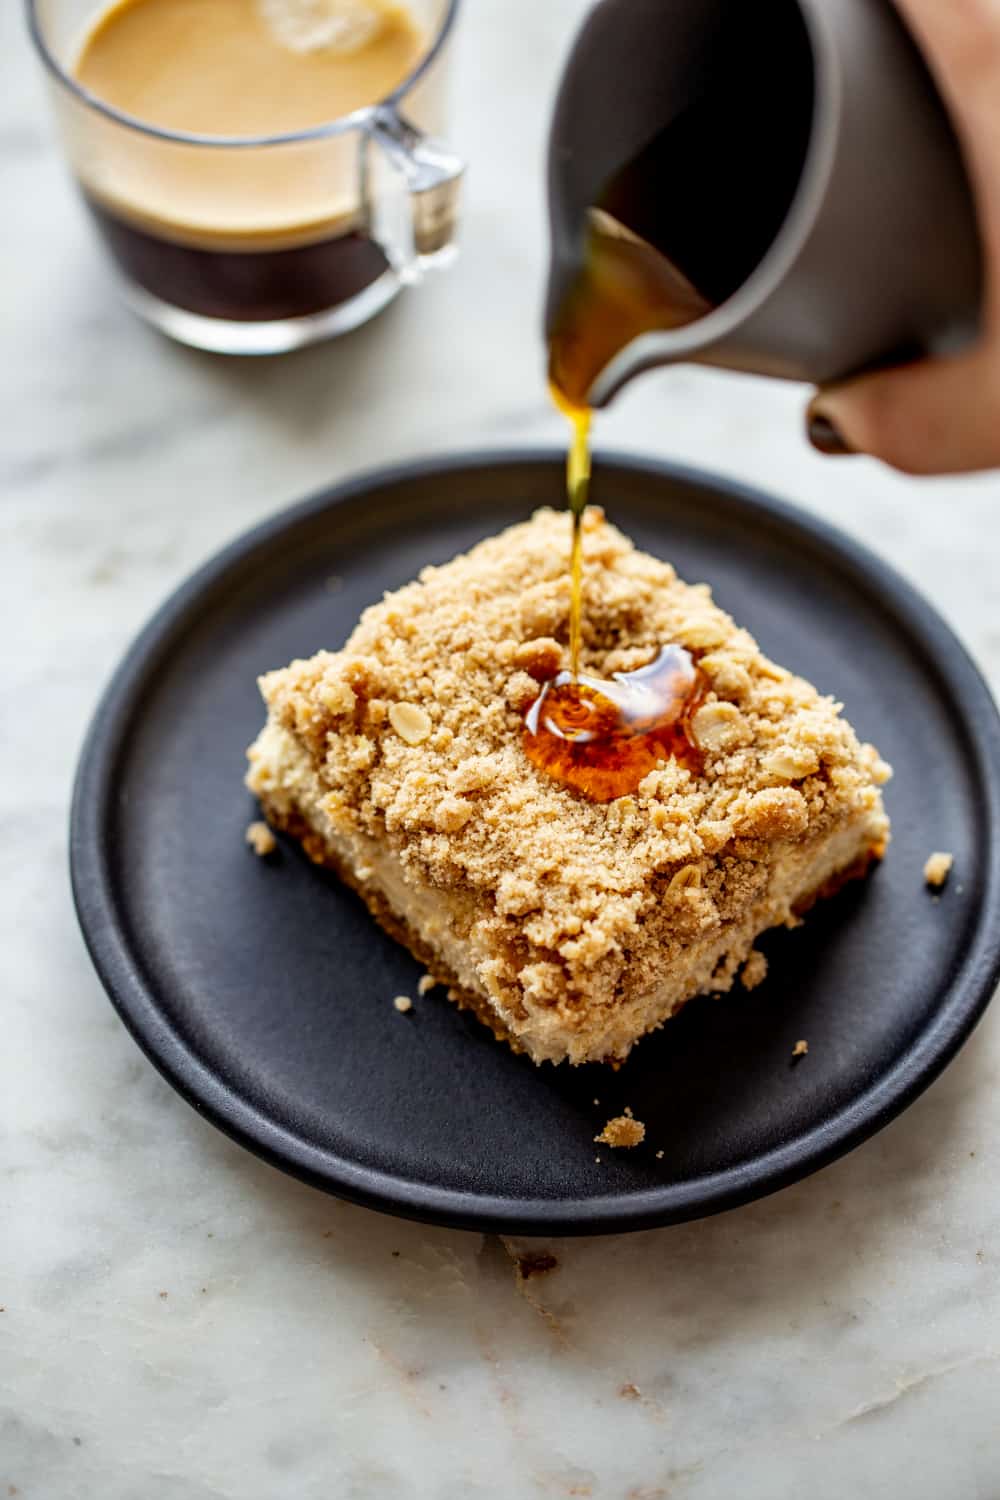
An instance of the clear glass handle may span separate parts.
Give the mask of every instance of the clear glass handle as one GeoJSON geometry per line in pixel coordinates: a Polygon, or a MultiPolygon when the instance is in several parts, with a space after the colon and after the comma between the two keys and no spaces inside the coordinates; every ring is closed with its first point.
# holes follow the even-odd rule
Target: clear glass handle
{"type": "Polygon", "coordinates": [[[450,265],[456,255],[464,161],[445,144],[422,133],[392,108],[384,107],[373,113],[368,135],[365,190],[370,232],[381,244],[398,278],[409,285],[420,281],[425,271],[450,265]]]}

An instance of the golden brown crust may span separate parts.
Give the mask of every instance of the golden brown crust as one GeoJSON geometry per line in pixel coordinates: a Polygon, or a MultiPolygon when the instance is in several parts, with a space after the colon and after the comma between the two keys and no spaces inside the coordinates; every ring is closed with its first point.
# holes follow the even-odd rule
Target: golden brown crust
{"type": "Polygon", "coordinates": [[[371,885],[358,880],[350,867],[336,856],[301,816],[281,809],[262,797],[262,804],[271,826],[287,834],[298,842],[311,861],[330,870],[363,900],[371,915],[388,935],[411,953],[418,962],[433,970],[438,982],[447,986],[448,998],[461,1009],[474,1013],[478,1020],[490,1029],[497,1040],[505,1042],[517,1053],[525,1049],[509,1032],[485,998],[462,986],[443,961],[392,908],[383,895],[371,885]]]}
{"type": "Polygon", "coordinates": [[[852,882],[865,879],[874,865],[880,863],[885,853],[885,843],[871,846],[846,868],[838,872],[813,891],[795,903],[793,910],[796,917],[804,917],[818,902],[831,899],[852,882]]]}

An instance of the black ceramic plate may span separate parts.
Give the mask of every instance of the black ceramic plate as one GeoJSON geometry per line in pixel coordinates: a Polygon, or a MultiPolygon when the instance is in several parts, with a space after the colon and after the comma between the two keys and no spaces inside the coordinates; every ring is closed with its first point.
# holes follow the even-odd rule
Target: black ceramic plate
{"type": "Polygon", "coordinates": [[[821,1167],[887,1123],[929,1083],[954,1054],[985,1008],[1000,971],[999,727],[991,696],[961,647],[932,609],[883,564],[831,529],[770,498],[691,472],[606,457],[597,462],[594,495],[641,546],[673,561],[688,580],[710,580],[718,599],[776,658],[839,697],[862,737],[873,739],[897,770],[887,795],[895,833],[889,859],[873,878],[816,909],[802,929],[766,939],[771,976],[754,994],[700,1001],[639,1047],[623,1070],[534,1068],[435,992],[401,1017],[392,997],[416,991],[419,966],[376,927],[356,898],[285,843],[276,861],[258,861],[243,842],[255,806],[243,789],[244,749],[263,721],[256,674],[344,640],[366,603],[544,503],[562,503],[562,465],[558,454],[488,454],[420,464],[365,477],[290,511],[227,548],[162,607],[126,657],[97,713],[79,768],[72,824],[72,867],[78,914],[97,969],[132,1034],[175,1087],[218,1126],[267,1160],[340,1196],[395,1213],[465,1227],[531,1234],[627,1230],[701,1216],[758,1197],[821,1167]],[[631,1153],[596,1149],[592,1137],[626,1103],[647,1126],[647,1144],[631,1153]],[[934,849],[953,851],[956,873],[938,901],[923,888],[922,865],[934,849]],[[809,1039],[809,1057],[791,1066],[796,1039],[809,1039]]]}

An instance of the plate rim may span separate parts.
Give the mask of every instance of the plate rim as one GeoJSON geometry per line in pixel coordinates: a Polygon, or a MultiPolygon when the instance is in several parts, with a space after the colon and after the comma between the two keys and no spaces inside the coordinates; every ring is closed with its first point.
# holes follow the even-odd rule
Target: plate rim
{"type": "MultiPolygon", "coordinates": [[[[622,1233],[686,1222],[736,1208],[793,1184],[834,1162],[890,1124],[941,1075],[980,1021],[1000,980],[1000,931],[981,919],[961,965],[927,1025],[887,1071],[839,1112],[790,1141],[724,1171],[636,1192],[581,1199],[505,1199],[402,1179],[303,1141],[223,1082],[169,1024],[133,950],[115,891],[104,830],[114,803],[114,770],[127,741],[148,673],[202,598],[230,569],[304,521],[377,489],[460,470],[564,464],[566,454],[552,445],[464,450],[365,469],[286,508],[234,537],[169,594],[133,640],[100,695],[79,755],[70,814],[69,861],[74,904],[88,953],[109,998],[129,1033],[168,1083],[201,1115],[253,1154],[310,1185],[376,1211],[453,1228],[528,1236],[622,1233]]],[[[1000,775],[1000,720],[988,683],[961,640],[922,593],[866,545],[804,508],[728,476],[685,464],[600,448],[594,465],[713,490],[787,532],[789,528],[833,552],[870,589],[877,585],[886,608],[939,672],[946,656],[952,693],[964,704],[962,727],[985,795],[981,823],[984,845],[982,911],[1000,905],[1000,775]]]]}

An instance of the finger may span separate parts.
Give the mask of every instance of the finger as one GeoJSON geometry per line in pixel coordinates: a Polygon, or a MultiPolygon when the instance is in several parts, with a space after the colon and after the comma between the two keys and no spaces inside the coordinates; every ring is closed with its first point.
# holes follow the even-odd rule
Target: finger
{"type": "Polygon", "coordinates": [[[997,101],[1000,96],[1000,0],[896,0],[897,7],[923,52],[947,104],[966,152],[980,194],[981,205],[989,208],[994,232],[1000,224],[1000,175],[997,170],[997,101]]]}
{"type": "Polygon", "coordinates": [[[995,88],[1000,72],[1000,0],[900,0],[896,0],[897,8],[924,52],[944,91],[959,115],[986,106],[993,121],[996,99],[995,88]]]}
{"type": "Polygon", "coordinates": [[[918,475],[970,472],[1000,466],[1000,384],[994,362],[983,349],[958,357],[923,361],[909,366],[864,377],[820,392],[809,407],[809,429],[812,443],[826,453],[851,452],[868,454],[903,472],[918,475]]]}

